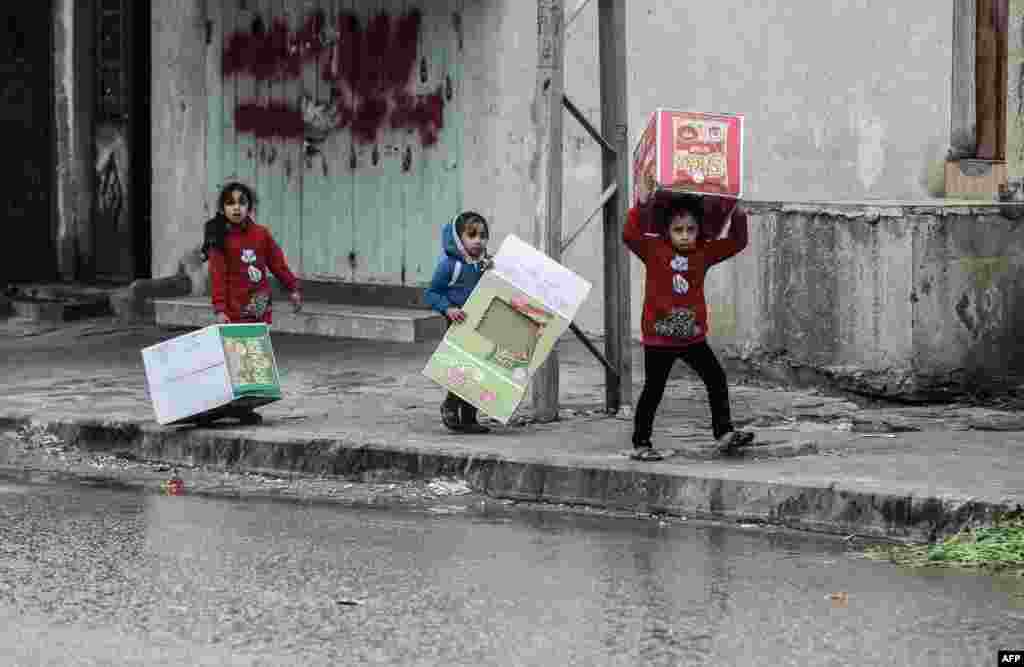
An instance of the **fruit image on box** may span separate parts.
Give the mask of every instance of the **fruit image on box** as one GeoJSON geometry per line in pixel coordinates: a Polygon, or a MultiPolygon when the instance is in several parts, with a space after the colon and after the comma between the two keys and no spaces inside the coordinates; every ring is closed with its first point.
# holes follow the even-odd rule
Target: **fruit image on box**
{"type": "Polygon", "coordinates": [[[640,205],[647,203],[651,196],[659,193],[705,195],[740,198],[743,190],[743,116],[739,114],[720,114],[663,109],[657,109],[652,115],[634,151],[633,166],[635,204],[640,205]]]}
{"type": "Polygon", "coordinates": [[[256,407],[282,399],[279,377],[267,324],[224,324],[206,327],[143,349],[142,353],[148,388],[158,423],[162,425],[184,422],[199,416],[209,415],[224,407],[256,407]]]}
{"type": "Polygon", "coordinates": [[[565,332],[590,289],[590,283],[511,234],[506,238],[494,260],[494,268],[484,274],[463,307],[467,320],[450,328],[423,370],[423,374],[502,423],[507,424],[521,403],[534,373],[547,358],[561,335],[565,332]]]}

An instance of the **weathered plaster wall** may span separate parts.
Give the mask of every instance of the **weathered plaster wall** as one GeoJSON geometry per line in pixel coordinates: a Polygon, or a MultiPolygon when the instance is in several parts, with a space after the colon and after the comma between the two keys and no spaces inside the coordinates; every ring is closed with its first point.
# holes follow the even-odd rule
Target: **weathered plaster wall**
{"type": "MultiPolygon", "coordinates": [[[[212,206],[206,199],[206,122],[207,118],[205,38],[205,0],[179,0],[173,3],[153,2],[152,21],[153,87],[152,91],[153,201],[153,277],[158,278],[178,273],[180,265],[201,242],[202,226],[212,206]]],[[[205,289],[205,285],[194,286],[205,289]]]]}
{"type": "Polygon", "coordinates": [[[956,209],[921,206],[878,206],[846,204],[829,206],[751,203],[751,243],[744,253],[712,270],[707,285],[713,342],[725,354],[765,368],[805,371],[857,390],[906,398],[923,398],[974,386],[1017,385],[1024,379],[1024,349],[1016,335],[1024,321],[1024,243],[1018,237],[1024,223],[1005,220],[992,209],[956,209]]]}
{"type": "MultiPolygon", "coordinates": [[[[491,218],[494,234],[490,245],[497,249],[506,234],[513,233],[532,244],[538,241],[533,225],[534,181],[539,177],[534,159],[535,141],[532,125],[532,100],[537,65],[537,3],[506,0],[465,0],[462,23],[465,31],[465,85],[464,207],[479,210],[491,218]]],[[[564,119],[564,140],[563,239],[576,230],[593,209],[601,194],[600,150],[584,129],[567,112],[564,119]]],[[[599,88],[578,83],[599,80],[596,44],[597,14],[590,7],[571,25],[566,36],[565,71],[566,93],[597,127],[600,123],[599,88]]],[[[575,320],[584,331],[603,331],[603,279],[601,219],[599,214],[563,255],[562,262],[594,284],[591,294],[575,320]]],[[[567,16],[576,3],[567,1],[567,16]]]]}
{"type": "Polygon", "coordinates": [[[944,158],[949,142],[953,1],[887,3],[847,0],[792,6],[786,3],[752,3],[733,0],[699,5],[640,0],[629,3],[630,133],[632,146],[649,112],[656,106],[744,112],[748,115],[745,168],[747,197],[774,200],[917,199],[928,198],[928,170],[944,158]]]}
{"type": "Polygon", "coordinates": [[[915,268],[915,365],[923,372],[935,373],[935,382],[951,381],[983,386],[1019,385],[1024,371],[1024,274],[1024,221],[1011,221],[994,214],[975,217],[950,216],[942,218],[930,217],[914,226],[915,268]]]}

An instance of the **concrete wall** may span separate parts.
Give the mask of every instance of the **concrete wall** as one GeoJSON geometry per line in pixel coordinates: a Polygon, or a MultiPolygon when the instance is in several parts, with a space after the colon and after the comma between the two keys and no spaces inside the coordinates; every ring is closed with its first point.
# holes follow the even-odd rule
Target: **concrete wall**
{"type": "Polygon", "coordinates": [[[1024,381],[1024,348],[1017,340],[1024,318],[1024,245],[1019,232],[1024,223],[1001,218],[997,208],[944,208],[931,206],[811,205],[755,203],[751,205],[751,235],[748,250],[710,272],[707,287],[713,343],[728,356],[740,359],[769,372],[831,380],[849,388],[893,397],[922,398],[979,386],[1016,385],[1024,381]]]}
{"type": "MultiPolygon", "coordinates": [[[[646,116],[657,106],[745,112],[748,116],[746,171],[748,198],[777,200],[920,199],[929,197],[928,175],[945,156],[949,143],[953,0],[871,3],[864,0],[842,0],[796,5],[728,0],[700,5],[638,0],[629,3],[630,141],[634,145],[646,116]]],[[[579,49],[589,49],[581,39],[579,49]]]]}
{"type": "Polygon", "coordinates": [[[152,2],[152,43],[153,65],[152,98],[153,194],[152,209],[153,277],[158,278],[178,274],[179,266],[201,242],[203,225],[213,204],[206,201],[207,184],[205,155],[207,111],[206,88],[205,0],[176,0],[176,2],[152,2]]]}
{"type": "MultiPolygon", "coordinates": [[[[530,243],[539,243],[533,228],[534,190],[536,143],[532,121],[532,97],[537,73],[537,3],[508,0],[464,0],[464,22],[466,39],[464,93],[465,140],[464,205],[490,215],[494,230],[493,246],[497,248],[506,234],[513,233],[530,243]]],[[[564,142],[563,239],[577,229],[594,207],[601,194],[601,156],[599,147],[569,114],[564,115],[564,142]]],[[[599,89],[596,84],[579,85],[599,78],[596,44],[596,2],[569,29],[565,59],[566,93],[595,125],[600,126],[599,89]],[[589,42],[593,50],[584,54],[578,45],[589,42]]],[[[599,214],[563,256],[561,261],[593,284],[593,292],[576,320],[585,331],[603,331],[602,219],[599,214]]]]}

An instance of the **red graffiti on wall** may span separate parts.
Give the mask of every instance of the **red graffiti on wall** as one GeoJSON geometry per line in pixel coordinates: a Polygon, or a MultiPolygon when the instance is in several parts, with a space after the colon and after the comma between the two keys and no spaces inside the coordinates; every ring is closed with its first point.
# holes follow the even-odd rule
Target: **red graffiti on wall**
{"type": "Polygon", "coordinates": [[[265,105],[254,103],[244,103],[237,106],[234,113],[235,126],[238,132],[253,134],[261,139],[268,139],[275,138],[301,140],[305,134],[305,130],[302,112],[282,102],[271,102],[265,105]]]}
{"type": "MultiPolygon", "coordinates": [[[[250,31],[231,34],[226,41],[223,56],[224,76],[249,76],[259,81],[298,79],[306,64],[315,64],[321,80],[329,85],[331,100],[315,107],[330,119],[334,129],[349,128],[358,143],[374,144],[382,127],[418,132],[423,146],[436,145],[443,126],[443,114],[446,98],[451,99],[451,82],[439,83],[431,94],[413,95],[410,91],[417,68],[417,56],[422,19],[421,11],[415,9],[397,17],[378,13],[364,27],[355,15],[348,13],[339,16],[331,27],[323,11],[309,14],[299,31],[292,33],[283,19],[274,19],[268,29],[260,19],[254,20],[250,31]]],[[[310,134],[309,109],[278,102],[264,104],[242,100],[234,111],[237,130],[263,138],[299,139],[310,134]]],[[[426,63],[423,59],[421,82],[426,83],[426,63]]]]}

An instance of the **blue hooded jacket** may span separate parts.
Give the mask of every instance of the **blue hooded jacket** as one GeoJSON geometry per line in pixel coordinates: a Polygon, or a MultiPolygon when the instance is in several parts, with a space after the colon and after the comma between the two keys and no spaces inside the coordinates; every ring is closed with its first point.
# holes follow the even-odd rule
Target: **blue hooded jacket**
{"type": "Polygon", "coordinates": [[[441,234],[442,253],[429,286],[425,292],[425,300],[434,310],[446,315],[447,308],[461,308],[466,302],[485,270],[487,259],[471,262],[466,258],[462,244],[455,231],[454,220],[443,225],[441,234]]]}

